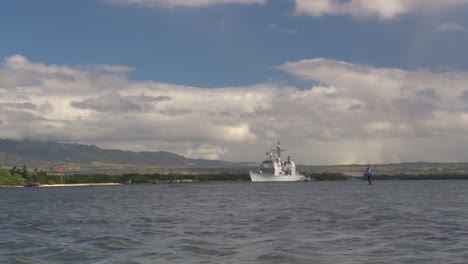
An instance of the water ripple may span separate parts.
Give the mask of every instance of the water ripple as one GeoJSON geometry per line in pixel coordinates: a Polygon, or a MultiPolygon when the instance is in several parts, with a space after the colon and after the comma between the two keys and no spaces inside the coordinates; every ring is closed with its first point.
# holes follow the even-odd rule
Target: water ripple
{"type": "Polygon", "coordinates": [[[0,189],[0,200],[5,207],[0,215],[0,263],[91,263],[95,264],[138,263],[339,263],[468,263],[468,181],[419,181],[377,182],[371,187],[360,181],[347,182],[190,184],[158,185],[141,185],[59,188],[16,188],[0,189]]]}

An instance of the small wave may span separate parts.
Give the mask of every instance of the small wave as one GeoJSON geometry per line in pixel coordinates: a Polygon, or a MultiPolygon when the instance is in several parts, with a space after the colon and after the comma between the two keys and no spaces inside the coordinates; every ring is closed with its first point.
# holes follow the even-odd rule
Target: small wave
{"type": "Polygon", "coordinates": [[[16,257],[11,257],[11,261],[12,263],[21,264],[48,264],[48,262],[44,261],[41,260],[36,258],[23,256],[14,256],[16,257]]]}
{"type": "Polygon", "coordinates": [[[142,245],[141,244],[141,243],[130,239],[124,238],[110,238],[104,245],[105,247],[109,249],[135,249],[142,245]]]}
{"type": "Polygon", "coordinates": [[[468,195],[468,181],[408,182],[381,182],[369,189],[358,180],[338,183],[282,184],[218,184],[129,186],[128,192],[117,192],[112,187],[90,188],[58,188],[46,191],[16,189],[9,191],[7,207],[3,208],[0,235],[0,263],[40,264],[45,263],[96,263],[100,264],[129,263],[204,263],[208,264],[297,263],[413,263],[444,264],[467,263],[468,223],[466,219],[468,195]],[[58,202],[49,207],[51,193],[58,202]],[[24,200],[30,201],[25,207],[24,200]]]}

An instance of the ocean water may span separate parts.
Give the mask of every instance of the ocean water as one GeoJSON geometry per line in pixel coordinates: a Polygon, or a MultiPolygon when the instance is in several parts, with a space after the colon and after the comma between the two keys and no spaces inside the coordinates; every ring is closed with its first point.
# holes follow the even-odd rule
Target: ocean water
{"type": "Polygon", "coordinates": [[[241,182],[237,183],[176,184],[37,188],[0,188],[0,263],[265,263],[468,263],[468,181],[377,181],[370,187],[364,180],[342,182],[262,183],[241,182]]]}

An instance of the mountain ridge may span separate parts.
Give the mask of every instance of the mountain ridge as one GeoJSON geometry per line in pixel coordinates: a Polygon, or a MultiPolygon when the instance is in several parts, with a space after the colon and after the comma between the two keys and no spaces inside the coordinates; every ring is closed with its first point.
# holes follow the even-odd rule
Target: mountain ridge
{"type": "Polygon", "coordinates": [[[9,166],[16,166],[26,164],[29,166],[37,166],[41,164],[53,164],[66,163],[89,164],[95,162],[135,165],[170,166],[185,166],[188,164],[195,166],[229,166],[237,163],[218,160],[194,159],[184,157],[180,155],[165,151],[146,151],[138,152],[116,149],[103,149],[93,145],[89,145],[73,143],[63,143],[51,141],[37,141],[26,139],[21,140],[5,139],[0,139],[0,165],[9,166]]]}

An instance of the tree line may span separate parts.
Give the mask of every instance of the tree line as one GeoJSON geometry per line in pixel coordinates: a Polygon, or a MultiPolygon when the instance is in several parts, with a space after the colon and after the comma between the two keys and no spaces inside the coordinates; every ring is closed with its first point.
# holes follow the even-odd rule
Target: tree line
{"type": "Polygon", "coordinates": [[[0,168],[0,185],[23,185],[29,182],[38,182],[48,184],[55,184],[54,179],[45,172],[41,170],[34,169],[32,174],[25,165],[21,169],[15,166],[10,169],[4,168],[0,168]]]}
{"type": "MultiPolygon", "coordinates": [[[[454,173],[444,173],[442,174],[405,174],[391,175],[381,174],[377,175],[373,175],[373,180],[457,180],[468,179],[468,174],[454,173]]],[[[367,180],[367,179],[368,178],[364,176],[360,179],[367,180]]]]}
{"type": "MultiPolygon", "coordinates": [[[[208,182],[231,181],[250,181],[250,177],[248,173],[236,173],[200,174],[165,174],[155,173],[151,174],[129,173],[119,175],[99,174],[87,174],[57,175],[49,175],[44,171],[35,169],[30,172],[26,166],[19,168],[16,166],[10,169],[4,168],[0,168],[0,185],[24,185],[29,183],[40,184],[57,184],[61,183],[66,184],[91,183],[130,183],[134,184],[149,183],[195,182],[208,182]]],[[[347,180],[348,177],[339,173],[305,173],[311,180],[326,181],[347,180]]]]}
{"type": "Polygon", "coordinates": [[[29,183],[42,184],[57,184],[61,183],[66,184],[89,183],[130,183],[135,184],[148,183],[193,182],[229,181],[249,181],[250,177],[248,173],[232,174],[228,173],[214,174],[189,175],[181,174],[162,174],[158,173],[150,174],[130,173],[119,175],[97,174],[88,174],[58,175],[49,175],[45,172],[34,169],[31,173],[25,165],[23,168],[14,167],[10,169],[4,168],[0,168],[0,185],[4,185],[8,186],[15,185],[24,185],[29,183]]]}

